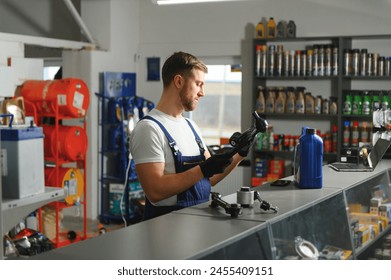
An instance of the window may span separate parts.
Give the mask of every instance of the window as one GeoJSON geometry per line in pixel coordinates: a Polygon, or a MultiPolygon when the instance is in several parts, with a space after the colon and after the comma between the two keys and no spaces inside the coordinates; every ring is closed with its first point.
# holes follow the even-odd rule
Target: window
{"type": "Polygon", "coordinates": [[[44,59],[44,63],[43,76],[44,80],[51,80],[55,79],[56,74],[58,73],[61,68],[62,63],[62,59],[60,58],[52,57],[54,58],[46,58],[44,59]]]}
{"type": "Polygon", "coordinates": [[[208,69],[208,74],[206,74],[205,95],[200,101],[196,110],[192,112],[191,117],[198,125],[202,132],[203,138],[207,145],[216,145],[220,144],[220,138],[229,138],[235,131],[240,131],[241,117],[241,83],[242,75],[240,65],[207,65],[208,69]]]}
{"type": "Polygon", "coordinates": [[[44,80],[53,80],[57,72],[59,71],[60,67],[61,66],[48,66],[44,67],[44,72],[43,74],[44,80]]]}

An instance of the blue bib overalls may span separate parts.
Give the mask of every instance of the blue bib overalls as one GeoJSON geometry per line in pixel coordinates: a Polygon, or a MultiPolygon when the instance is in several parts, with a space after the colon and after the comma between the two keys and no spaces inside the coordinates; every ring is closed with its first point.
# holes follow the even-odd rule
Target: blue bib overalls
{"type": "MultiPolygon", "coordinates": [[[[143,219],[146,220],[180,209],[198,204],[208,201],[211,189],[209,178],[203,178],[193,186],[187,190],[177,195],[177,201],[176,205],[170,206],[154,206],[146,197],[146,202],[143,219]]],[[[191,124],[186,118],[186,120],[194,135],[200,151],[200,155],[196,156],[184,156],[179,150],[175,141],[169,133],[161,123],[152,117],[146,115],[143,119],[148,119],[157,123],[165,135],[169,143],[174,159],[176,173],[180,173],[190,169],[206,160],[204,154],[205,150],[202,141],[191,124]]]]}

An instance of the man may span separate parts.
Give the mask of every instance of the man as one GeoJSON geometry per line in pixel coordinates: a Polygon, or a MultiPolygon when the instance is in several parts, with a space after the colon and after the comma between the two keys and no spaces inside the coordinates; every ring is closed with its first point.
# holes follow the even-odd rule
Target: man
{"type": "Polygon", "coordinates": [[[211,156],[202,140],[198,126],[192,121],[182,116],[183,111],[192,111],[196,109],[199,99],[205,95],[204,91],[205,75],[207,71],[206,65],[194,56],[183,52],[176,52],[166,60],[162,68],[163,90],[161,97],[156,107],[144,118],[138,122],[130,137],[130,150],[134,160],[138,177],[146,196],[146,204],[144,214],[144,221],[173,211],[208,201],[211,187],[220,181],[232,171],[248,153],[249,145],[233,156],[221,155],[211,156]]]}

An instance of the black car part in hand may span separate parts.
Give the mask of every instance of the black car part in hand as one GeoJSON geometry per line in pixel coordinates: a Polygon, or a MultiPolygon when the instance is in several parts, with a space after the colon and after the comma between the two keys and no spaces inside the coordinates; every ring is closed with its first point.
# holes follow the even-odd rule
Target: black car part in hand
{"type": "Polygon", "coordinates": [[[253,112],[254,121],[251,127],[249,128],[244,132],[243,133],[237,132],[232,135],[229,141],[233,148],[228,154],[232,156],[237,153],[241,150],[246,146],[251,145],[256,135],[260,132],[262,132],[262,133],[266,131],[268,127],[268,122],[264,119],[260,117],[256,111],[253,112]]]}
{"type": "Polygon", "coordinates": [[[217,154],[210,157],[205,161],[199,164],[202,172],[204,176],[208,178],[211,177],[216,174],[223,173],[226,167],[228,167],[230,163],[231,165],[232,159],[231,155],[225,154],[217,154]]]}
{"type": "Polygon", "coordinates": [[[242,205],[234,203],[232,204],[228,203],[223,200],[222,201],[221,194],[216,192],[211,192],[211,199],[212,197],[211,207],[216,208],[219,206],[223,207],[224,208],[226,213],[231,215],[231,217],[238,217],[238,216],[241,212],[242,207],[240,206],[242,205]]]}
{"type": "Polygon", "coordinates": [[[278,211],[278,207],[274,206],[270,203],[262,199],[259,193],[260,192],[255,191],[254,194],[254,199],[255,199],[259,200],[261,204],[260,203],[260,208],[265,211],[272,211],[273,213],[277,213],[278,211]]]}

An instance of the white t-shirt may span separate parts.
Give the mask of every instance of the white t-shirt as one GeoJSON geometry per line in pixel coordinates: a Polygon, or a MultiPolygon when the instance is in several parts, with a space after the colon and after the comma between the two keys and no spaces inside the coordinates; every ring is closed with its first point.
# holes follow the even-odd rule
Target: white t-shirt
{"type": "MultiPolygon", "coordinates": [[[[141,163],[158,162],[165,162],[164,173],[169,174],[175,173],[175,164],[171,149],[168,144],[168,141],[164,133],[155,121],[145,119],[141,119],[137,124],[130,136],[130,151],[136,165],[141,163]]],[[[195,140],[195,137],[189,125],[184,117],[177,119],[156,109],[154,109],[147,114],[159,121],[166,129],[175,141],[183,156],[195,156],[200,155],[199,147],[195,140]]],[[[156,205],[160,206],[175,205],[177,200],[176,195],[167,199],[158,202],[156,205]]],[[[194,128],[202,141],[200,130],[194,122],[190,120],[194,128]]],[[[204,148],[206,149],[205,143],[204,148]]]]}

